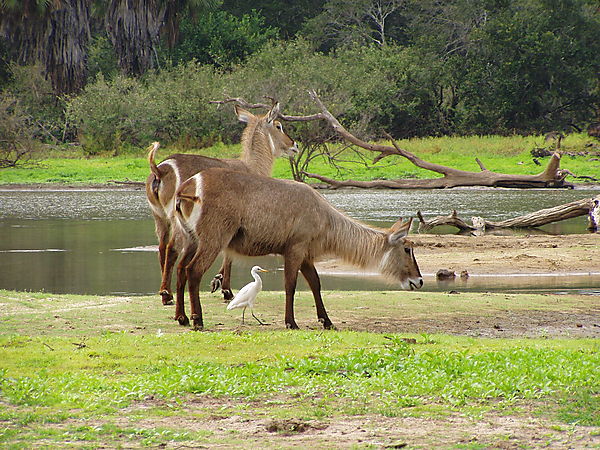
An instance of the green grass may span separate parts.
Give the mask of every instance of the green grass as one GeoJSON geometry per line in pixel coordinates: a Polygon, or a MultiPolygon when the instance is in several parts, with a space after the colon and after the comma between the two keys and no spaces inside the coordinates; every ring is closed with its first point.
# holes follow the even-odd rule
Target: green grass
{"type": "MultiPolygon", "coordinates": [[[[216,296],[202,299],[208,332],[190,332],[169,319],[171,309],[163,307],[157,297],[117,298],[0,291],[0,442],[17,448],[43,445],[126,446],[138,441],[145,445],[218,445],[223,437],[208,429],[190,429],[170,422],[176,420],[200,421],[237,416],[242,420],[270,419],[333,420],[346,417],[411,417],[439,420],[458,413],[471,417],[493,414],[537,414],[562,423],[599,427],[598,402],[600,391],[600,342],[596,339],[483,339],[464,336],[432,335],[417,332],[404,334],[314,330],[288,331],[282,327],[281,293],[262,293],[258,313],[275,325],[238,327],[239,316],[226,311],[216,296]],[[130,423],[120,420],[126,410],[130,423]]],[[[368,321],[385,313],[391,322],[405,316],[434,318],[465,314],[492,315],[504,310],[571,310],[593,304],[593,299],[580,296],[560,296],[560,302],[543,295],[465,294],[460,296],[438,293],[386,292],[373,302],[373,292],[329,292],[324,295],[333,320],[344,328],[341,318],[368,321]]],[[[301,293],[297,300],[297,317],[301,326],[316,323],[309,293],[301,293]]],[[[233,428],[225,443],[244,446],[233,428]]]]}
{"type": "MultiPolygon", "coordinates": [[[[540,158],[541,166],[535,165],[529,152],[532,148],[545,146],[542,136],[472,136],[468,137],[450,137],[401,140],[397,143],[403,148],[428,161],[469,171],[480,171],[475,159],[479,158],[490,171],[515,174],[537,174],[545,168],[548,158],[540,158]]],[[[105,183],[109,180],[122,180],[144,181],[149,172],[144,149],[130,149],[123,155],[86,158],[76,150],[54,151],[33,167],[4,169],[0,171],[0,184],[64,183],[68,184],[105,183]]],[[[323,158],[314,159],[308,171],[338,179],[352,178],[360,180],[405,178],[409,177],[428,178],[440,176],[432,172],[419,169],[403,158],[397,157],[388,157],[373,166],[366,167],[357,163],[340,163],[341,173],[323,158]]],[[[577,156],[564,156],[560,166],[576,174],[600,178],[600,161],[590,161],[590,155],[577,156]]],[[[585,146],[593,141],[584,134],[571,134],[563,142],[562,149],[567,152],[582,152],[590,149],[585,146]]],[[[226,146],[219,144],[196,152],[206,156],[236,158],[241,150],[239,145],[226,146]]],[[[273,174],[277,178],[291,178],[291,173],[287,159],[278,159],[275,164],[273,174]]],[[[159,159],[180,150],[174,148],[160,150],[159,159]]],[[[365,158],[370,161],[375,154],[364,151],[365,158]]]]}

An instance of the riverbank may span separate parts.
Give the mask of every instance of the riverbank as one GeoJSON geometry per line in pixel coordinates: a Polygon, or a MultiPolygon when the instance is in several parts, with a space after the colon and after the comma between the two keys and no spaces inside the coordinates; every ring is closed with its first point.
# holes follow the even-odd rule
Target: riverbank
{"type": "MultiPolygon", "coordinates": [[[[409,139],[397,141],[399,146],[429,162],[467,171],[480,172],[479,159],[489,171],[518,175],[530,175],[542,172],[548,163],[549,157],[532,157],[531,150],[538,148],[552,148],[552,143],[546,143],[543,136],[516,136],[467,136],[409,139]]],[[[144,182],[149,172],[145,148],[130,149],[124,154],[113,156],[107,153],[94,156],[85,155],[79,148],[70,147],[64,150],[54,149],[24,167],[0,169],[0,186],[16,184],[27,185],[43,183],[75,185],[106,184],[110,181],[123,181],[144,182]]],[[[439,177],[436,173],[418,168],[404,158],[397,156],[386,157],[376,164],[368,164],[377,154],[362,150],[356,152],[348,150],[338,155],[336,163],[332,165],[328,155],[311,156],[311,163],[304,170],[331,178],[364,180],[439,177]]],[[[561,149],[564,153],[560,166],[576,175],[600,180],[600,145],[584,133],[573,133],[562,140],[561,149]]],[[[166,148],[160,149],[157,159],[162,160],[171,154],[183,151],[212,157],[237,158],[241,151],[241,146],[218,144],[212,147],[197,149],[166,148]]],[[[292,179],[292,174],[289,161],[280,157],[274,164],[273,173],[274,178],[292,179]]],[[[331,144],[330,153],[339,151],[338,144],[331,144]]],[[[568,175],[566,182],[583,181],[568,175]]]]}

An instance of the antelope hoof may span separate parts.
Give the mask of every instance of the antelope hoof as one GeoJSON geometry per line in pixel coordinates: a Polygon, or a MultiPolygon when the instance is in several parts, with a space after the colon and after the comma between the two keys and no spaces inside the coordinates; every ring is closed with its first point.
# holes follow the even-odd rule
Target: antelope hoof
{"type": "Polygon", "coordinates": [[[193,326],[193,330],[195,331],[199,331],[203,330],[203,321],[201,316],[197,315],[192,315],[193,326]]]}
{"type": "Polygon", "coordinates": [[[173,295],[169,292],[165,290],[159,292],[159,293],[161,296],[163,305],[166,306],[175,304],[173,302],[173,295]]]}
{"type": "Polygon", "coordinates": [[[298,325],[294,322],[286,322],[286,328],[288,329],[297,330],[299,329],[298,325]]]}
{"type": "Polygon", "coordinates": [[[188,317],[185,314],[175,317],[175,320],[177,320],[181,326],[189,326],[190,324],[188,317]]]}
{"type": "Polygon", "coordinates": [[[222,292],[223,296],[225,301],[229,302],[230,301],[235,297],[230,289],[223,289],[222,292]]]}
{"type": "Polygon", "coordinates": [[[337,329],[330,320],[329,318],[324,319],[320,317],[319,322],[323,323],[322,324],[324,329],[329,330],[335,330],[337,329]]]}

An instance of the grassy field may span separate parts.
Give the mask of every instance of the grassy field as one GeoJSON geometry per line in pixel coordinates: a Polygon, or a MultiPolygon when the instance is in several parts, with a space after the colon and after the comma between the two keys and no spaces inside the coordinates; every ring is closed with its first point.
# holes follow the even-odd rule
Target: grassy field
{"type": "Polygon", "coordinates": [[[600,377],[600,348],[598,339],[548,335],[541,330],[532,338],[492,339],[464,335],[428,334],[419,326],[419,320],[440,319],[458,321],[467,316],[495,317],[510,310],[520,315],[537,312],[563,313],[594,308],[594,297],[490,294],[397,293],[344,292],[328,292],[323,295],[338,332],[319,329],[309,293],[300,293],[297,300],[297,319],[303,331],[284,330],[282,292],[263,292],[256,313],[272,325],[262,327],[252,321],[240,326],[239,311],[228,313],[218,297],[202,297],[208,332],[191,332],[170,320],[173,310],[162,306],[158,297],[100,297],[0,291],[0,446],[12,448],[51,447],[162,447],[286,448],[396,448],[404,444],[414,448],[564,447],[577,448],[598,445],[600,437],[600,377]],[[365,322],[386,320],[390,325],[412,319],[404,332],[357,332],[365,322]]]}
{"type": "MultiPolygon", "coordinates": [[[[398,142],[400,146],[428,161],[470,171],[480,171],[475,159],[479,158],[490,171],[515,174],[533,174],[541,172],[546,166],[548,158],[539,158],[540,165],[535,164],[530,154],[531,149],[545,146],[542,136],[511,136],[507,137],[493,136],[475,136],[471,137],[451,137],[402,140],[398,142]]],[[[110,180],[144,181],[149,172],[144,149],[132,149],[120,156],[101,156],[86,158],[76,149],[60,151],[54,151],[38,163],[25,168],[4,169],[0,171],[0,184],[64,183],[69,184],[104,183],[110,180]]],[[[318,158],[311,163],[309,171],[337,179],[350,178],[364,180],[383,178],[391,179],[412,177],[430,178],[438,175],[418,168],[400,157],[389,157],[373,166],[354,162],[340,163],[337,168],[330,165],[325,158],[318,158]]],[[[561,165],[575,174],[600,178],[600,160],[593,161],[590,155],[577,156],[564,156],[561,165]]],[[[592,140],[584,134],[573,134],[564,139],[562,149],[570,153],[589,151],[592,140]]],[[[198,151],[198,153],[215,157],[237,157],[241,149],[239,145],[226,146],[221,144],[198,151]]],[[[280,158],[275,165],[273,175],[278,178],[291,178],[291,173],[288,161],[280,158]]],[[[159,150],[159,159],[180,150],[175,148],[159,150]]],[[[375,154],[364,152],[365,160],[370,161],[375,154]]],[[[354,155],[347,154],[344,158],[358,160],[354,155]]],[[[567,181],[577,181],[569,177],[567,181]]]]}

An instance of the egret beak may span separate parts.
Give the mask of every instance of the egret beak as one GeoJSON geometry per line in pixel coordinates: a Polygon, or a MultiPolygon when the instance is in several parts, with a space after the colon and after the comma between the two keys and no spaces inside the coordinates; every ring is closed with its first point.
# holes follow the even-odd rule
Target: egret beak
{"type": "Polygon", "coordinates": [[[260,271],[258,272],[269,272],[269,270],[263,269],[262,268],[258,270],[260,271]]]}

